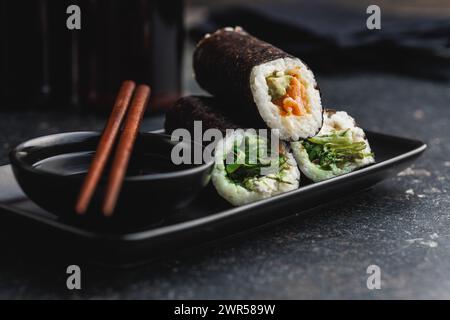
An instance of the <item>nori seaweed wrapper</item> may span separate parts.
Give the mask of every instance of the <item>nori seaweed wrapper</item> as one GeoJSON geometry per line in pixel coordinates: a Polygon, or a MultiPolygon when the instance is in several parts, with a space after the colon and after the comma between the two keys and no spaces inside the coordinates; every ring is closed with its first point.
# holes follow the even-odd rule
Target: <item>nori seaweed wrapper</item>
{"type": "Polygon", "coordinates": [[[225,135],[227,129],[231,129],[246,128],[247,126],[241,121],[237,121],[229,115],[224,114],[219,110],[224,108],[221,104],[221,100],[212,97],[196,96],[188,96],[179,99],[170,110],[166,112],[165,129],[166,133],[170,134],[175,130],[179,128],[187,129],[192,134],[194,131],[194,121],[202,121],[202,128],[203,132],[209,129],[218,129],[225,135]]]}
{"type": "MultiPolygon", "coordinates": [[[[248,34],[240,28],[236,28],[232,31],[228,28],[219,30],[200,41],[194,53],[193,63],[196,79],[200,86],[214,96],[226,98],[232,97],[234,101],[249,108],[253,115],[258,113],[253,98],[250,86],[250,75],[253,67],[257,66],[276,59],[289,57],[295,58],[282,50],[270,44],[256,38],[248,34]]],[[[250,111],[245,114],[251,115],[250,111]]]]}

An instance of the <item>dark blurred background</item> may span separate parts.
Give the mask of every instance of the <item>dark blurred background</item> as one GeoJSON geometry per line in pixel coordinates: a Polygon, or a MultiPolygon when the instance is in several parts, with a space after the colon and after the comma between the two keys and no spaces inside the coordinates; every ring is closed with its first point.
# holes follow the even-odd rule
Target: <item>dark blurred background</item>
{"type": "Polygon", "coordinates": [[[57,109],[79,109],[85,111],[109,111],[118,87],[123,80],[128,79],[151,84],[153,89],[152,102],[154,109],[168,108],[181,93],[181,58],[183,43],[183,0],[166,1],[162,0],[61,0],[57,1],[45,0],[0,0],[0,39],[1,44],[0,81],[1,107],[47,107],[57,109]],[[70,15],[65,12],[69,5],[78,5],[81,10],[81,30],[69,30],[66,26],[66,21],[70,15]]]}
{"type": "Polygon", "coordinates": [[[226,1],[227,5],[218,5],[214,8],[208,7],[190,30],[195,41],[206,32],[211,32],[219,27],[239,25],[253,34],[303,59],[317,72],[332,74],[336,72],[345,73],[357,71],[385,71],[405,73],[415,76],[422,76],[440,80],[448,80],[450,73],[450,12],[450,3],[443,1],[380,1],[374,3],[369,1],[319,1],[257,1],[246,4],[236,1],[226,1]],[[377,4],[381,11],[381,30],[369,30],[366,26],[366,21],[370,15],[365,12],[370,4],[377,4]]]}
{"type": "Polygon", "coordinates": [[[129,78],[152,85],[153,89],[152,112],[168,109],[177,97],[181,95],[183,86],[188,91],[195,88],[190,69],[190,56],[193,44],[207,32],[211,32],[220,27],[240,25],[253,34],[305,60],[316,73],[326,74],[363,72],[392,72],[446,82],[450,76],[450,50],[449,46],[450,22],[450,2],[441,0],[377,1],[381,9],[381,30],[366,29],[367,8],[373,1],[338,0],[298,1],[247,1],[221,0],[217,1],[111,0],[63,0],[59,1],[41,0],[16,1],[0,0],[1,63],[0,76],[0,108],[37,107],[60,108],[93,112],[107,112],[122,80],[129,78]],[[65,28],[66,9],[71,4],[78,4],[82,10],[82,30],[72,31],[65,28]],[[185,78],[181,78],[184,69],[185,78]]]}
{"type": "MultiPolygon", "coordinates": [[[[126,77],[151,83],[160,99],[151,101],[149,112],[141,127],[142,131],[163,128],[164,111],[179,94],[204,93],[192,78],[191,57],[196,39],[220,26],[239,25],[305,60],[314,71],[321,89],[324,107],[347,110],[364,129],[426,141],[428,148],[424,155],[404,172],[368,190],[319,209],[303,217],[296,217],[282,224],[184,259],[176,257],[158,264],[112,274],[103,270],[82,269],[89,280],[81,293],[68,292],[65,285],[65,268],[39,256],[45,248],[35,249],[36,260],[29,259],[29,253],[16,250],[11,241],[3,241],[0,269],[0,298],[72,298],[247,299],[353,298],[357,299],[426,298],[448,299],[450,292],[448,272],[450,268],[450,175],[449,40],[450,2],[441,0],[408,0],[386,1],[357,0],[251,1],[184,1],[184,25],[182,29],[182,1],[162,0],[81,0],[87,7],[82,32],[69,32],[65,27],[65,0],[0,0],[0,164],[8,164],[8,153],[14,145],[34,137],[60,132],[102,129],[111,106],[110,102],[121,81],[126,77]],[[382,290],[368,290],[366,286],[366,267],[374,263],[382,268],[382,290]],[[366,7],[374,3],[381,7],[381,30],[366,30],[366,7]]],[[[10,231],[23,236],[19,227],[10,231]]]]}

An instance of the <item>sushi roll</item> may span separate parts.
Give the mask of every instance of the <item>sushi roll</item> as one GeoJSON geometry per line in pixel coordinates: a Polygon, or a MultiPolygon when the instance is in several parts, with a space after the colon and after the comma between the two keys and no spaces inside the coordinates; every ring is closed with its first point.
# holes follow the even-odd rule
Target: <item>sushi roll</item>
{"type": "Polygon", "coordinates": [[[227,129],[233,129],[244,128],[243,123],[239,124],[233,117],[225,115],[219,111],[222,107],[219,106],[220,100],[212,97],[198,96],[187,96],[179,99],[170,110],[166,112],[165,129],[166,133],[171,134],[175,129],[182,128],[186,129],[193,134],[194,132],[194,121],[201,121],[203,131],[214,128],[220,130],[223,135],[225,135],[227,129]]]}
{"type": "MultiPolygon", "coordinates": [[[[276,152],[271,152],[272,146],[270,138],[260,135],[253,129],[243,129],[248,127],[231,116],[220,112],[222,100],[210,97],[196,96],[190,96],[179,99],[166,114],[165,130],[169,134],[180,128],[186,129],[193,135],[195,121],[202,121],[202,131],[209,129],[218,129],[224,138],[215,143],[215,164],[212,175],[212,181],[218,193],[230,203],[237,206],[252,202],[295,189],[299,187],[300,173],[292,153],[288,152],[285,143],[278,141],[278,148],[276,152]]],[[[278,135],[273,137],[278,139],[278,135]]]]}
{"type": "Polygon", "coordinates": [[[195,50],[193,62],[196,80],[202,88],[215,96],[228,101],[224,107],[240,114],[240,118],[251,119],[254,128],[266,127],[279,130],[280,138],[284,140],[295,141],[317,135],[322,125],[322,109],[320,93],[313,72],[299,59],[290,55],[268,43],[253,37],[238,27],[220,29],[214,33],[206,36],[198,44],[195,50]]]}
{"type": "Polygon", "coordinates": [[[374,156],[372,152],[368,141],[363,130],[357,126],[354,119],[344,111],[325,110],[324,115],[324,124],[318,135],[312,138],[299,142],[292,142],[291,146],[296,160],[302,173],[312,181],[317,182],[325,180],[354,171],[356,169],[366,166],[375,162],[374,156]]]}
{"type": "Polygon", "coordinates": [[[257,134],[255,130],[237,130],[231,135],[229,135],[219,142],[216,147],[216,161],[212,176],[212,181],[219,195],[235,206],[243,205],[289,191],[297,189],[299,185],[300,173],[293,156],[286,148],[284,143],[279,143],[279,153],[271,155],[268,151],[270,148],[270,142],[264,137],[257,134]],[[252,152],[257,155],[252,162],[251,157],[252,152]],[[267,172],[261,171],[265,168],[267,172]]]}

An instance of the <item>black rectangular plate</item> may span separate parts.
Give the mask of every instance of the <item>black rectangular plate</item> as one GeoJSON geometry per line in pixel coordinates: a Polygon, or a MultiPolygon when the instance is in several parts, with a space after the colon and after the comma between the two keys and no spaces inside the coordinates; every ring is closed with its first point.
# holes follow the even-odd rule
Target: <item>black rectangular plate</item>
{"type": "MultiPolygon", "coordinates": [[[[303,180],[299,189],[268,199],[244,206],[233,208],[218,196],[212,186],[208,187],[198,199],[187,208],[173,214],[165,221],[158,225],[144,226],[139,230],[123,233],[103,233],[71,226],[60,220],[55,216],[41,209],[26,197],[16,182],[9,165],[0,167],[0,234],[9,240],[10,245],[16,244],[19,238],[25,245],[34,244],[51,251],[50,255],[58,255],[64,252],[71,252],[91,261],[114,265],[126,265],[149,261],[164,255],[181,252],[183,248],[201,245],[255,228],[285,218],[370,187],[405,168],[426,149],[426,145],[419,141],[376,133],[366,132],[376,157],[376,164],[336,178],[318,183],[307,183],[303,180]],[[53,246],[47,246],[48,243],[57,244],[53,246]],[[11,239],[11,233],[17,236],[11,239]],[[46,240],[46,244],[37,244],[46,240]]],[[[151,199],[148,206],[142,211],[151,211],[151,199]]]]}

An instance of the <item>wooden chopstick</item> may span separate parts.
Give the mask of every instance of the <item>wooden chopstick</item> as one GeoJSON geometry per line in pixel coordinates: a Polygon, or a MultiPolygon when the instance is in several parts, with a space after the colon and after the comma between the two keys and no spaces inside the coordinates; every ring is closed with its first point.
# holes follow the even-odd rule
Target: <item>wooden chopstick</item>
{"type": "Polygon", "coordinates": [[[139,85],[133,98],[131,106],[125,121],[124,128],[117,147],[111,169],[105,193],[105,197],[102,210],[105,216],[110,216],[113,214],[127,169],[134,143],[138,132],[139,126],[147,106],[151,91],[150,87],[146,85],[139,85]]]}
{"type": "Polygon", "coordinates": [[[134,90],[136,86],[134,82],[129,80],[123,82],[116,98],[112,112],[100,140],[93,160],[91,164],[84,182],[76,204],[75,211],[79,214],[84,214],[88,207],[112,150],[115,141],[126,112],[134,90]]]}

